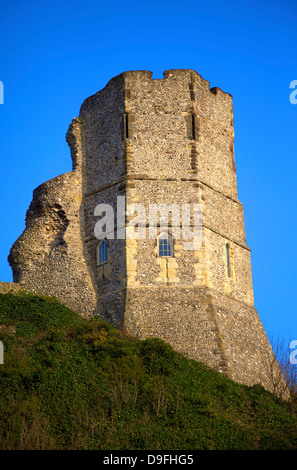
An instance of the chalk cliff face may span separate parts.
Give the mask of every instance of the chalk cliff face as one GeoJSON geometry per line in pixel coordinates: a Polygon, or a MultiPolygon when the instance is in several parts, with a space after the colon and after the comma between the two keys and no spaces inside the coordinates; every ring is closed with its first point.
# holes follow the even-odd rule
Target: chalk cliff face
{"type": "MultiPolygon", "coordinates": [[[[9,258],[15,281],[38,293],[54,295],[67,305],[83,315],[97,314],[111,322],[125,327],[130,333],[141,338],[155,336],[163,339],[187,356],[203,362],[240,382],[247,384],[259,383],[272,390],[271,375],[272,350],[254,305],[250,251],[245,238],[243,207],[238,198],[233,142],[234,138],[232,97],[218,88],[209,89],[209,83],[193,70],[170,70],[164,72],[164,79],[154,80],[150,71],[125,72],[109,81],[105,88],[83,102],[79,116],[72,121],[67,134],[73,163],[73,170],[43,184],[36,189],[26,217],[26,229],[13,246],[9,258]],[[100,204],[110,204],[116,212],[118,196],[125,196],[126,205],[141,204],[146,210],[142,222],[144,227],[149,227],[149,208],[151,204],[177,205],[198,204],[202,209],[202,241],[200,247],[185,251],[183,235],[174,241],[171,255],[163,256],[159,249],[162,225],[159,219],[156,223],[157,238],[129,239],[108,236],[108,259],[102,263],[98,258],[99,241],[94,234],[96,221],[95,208],[100,204]]],[[[126,228],[132,216],[127,212],[123,220],[126,228]]],[[[169,227],[171,234],[177,228],[171,220],[169,227]]],[[[273,373],[280,371],[276,365],[273,373]]],[[[193,219],[188,223],[193,228],[193,219]]]]}

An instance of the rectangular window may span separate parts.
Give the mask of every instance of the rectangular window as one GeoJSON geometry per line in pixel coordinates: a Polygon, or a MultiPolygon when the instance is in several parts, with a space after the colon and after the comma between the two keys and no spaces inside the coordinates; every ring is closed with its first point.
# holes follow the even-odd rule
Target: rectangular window
{"type": "Polygon", "coordinates": [[[195,117],[193,113],[192,116],[192,137],[194,141],[196,139],[195,130],[195,117]]]}
{"type": "Polygon", "coordinates": [[[173,241],[171,236],[166,234],[162,234],[159,238],[159,256],[173,256],[173,241]]]}
{"type": "Polygon", "coordinates": [[[125,138],[128,139],[129,137],[129,123],[128,114],[125,114],[125,138]]]}
{"type": "Polygon", "coordinates": [[[230,260],[230,251],[229,244],[226,244],[226,253],[227,265],[227,269],[228,277],[231,277],[230,260]]]}

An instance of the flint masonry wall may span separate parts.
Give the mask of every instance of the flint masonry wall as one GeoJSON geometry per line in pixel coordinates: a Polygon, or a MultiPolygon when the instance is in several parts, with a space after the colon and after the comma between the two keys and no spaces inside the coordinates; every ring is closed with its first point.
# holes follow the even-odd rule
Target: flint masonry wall
{"type": "MultiPolygon", "coordinates": [[[[27,214],[26,230],[13,246],[9,259],[13,269],[15,282],[22,283],[38,292],[55,295],[84,316],[97,313],[109,321],[123,326],[131,333],[141,338],[153,336],[161,337],[187,356],[203,362],[240,382],[247,384],[260,383],[271,390],[271,378],[264,366],[263,355],[272,360],[273,354],[257,312],[254,308],[250,250],[246,243],[243,208],[238,198],[234,154],[234,139],[232,97],[218,88],[210,89],[209,83],[193,70],[170,70],[164,72],[164,78],[155,80],[149,71],[125,72],[109,81],[105,88],[89,98],[82,104],[79,115],[71,124],[67,136],[73,163],[73,171],[45,183],[35,190],[32,203],[27,214]],[[159,257],[157,240],[146,238],[141,240],[109,238],[107,234],[109,259],[107,264],[99,266],[96,257],[97,239],[94,233],[95,222],[94,211],[97,204],[111,204],[116,213],[118,196],[125,196],[127,205],[142,203],[146,210],[140,221],[148,229],[150,204],[200,204],[202,208],[202,244],[196,250],[185,250],[183,236],[174,240],[174,257],[159,257]],[[229,247],[230,264],[228,273],[226,254],[227,243],[229,247]]],[[[126,214],[125,225],[133,224],[134,216],[126,214]]],[[[164,230],[159,221],[156,226],[158,235],[164,230]]],[[[168,229],[173,232],[175,227],[171,225],[168,229]]],[[[189,223],[193,230],[193,217],[189,223]]]]}
{"type": "MultiPolygon", "coordinates": [[[[126,193],[128,202],[146,204],[159,203],[172,204],[195,203],[202,204],[204,233],[203,246],[199,253],[188,253],[176,246],[176,260],[172,262],[173,276],[169,276],[180,288],[182,284],[206,285],[222,292],[232,293],[238,299],[253,305],[253,295],[250,260],[250,251],[246,243],[242,204],[238,201],[233,141],[234,142],[232,97],[217,88],[210,90],[209,83],[201,78],[196,72],[186,70],[165,71],[163,80],[153,80],[148,72],[139,72],[125,75],[125,113],[128,117],[129,131],[126,140],[128,151],[129,166],[126,172],[131,184],[126,193]],[[231,279],[226,277],[226,242],[230,245],[232,257],[231,262],[234,267],[231,279]]],[[[128,274],[127,281],[129,286],[136,285],[158,284],[161,276],[157,276],[152,281],[152,275],[139,275],[140,271],[154,272],[152,259],[157,255],[153,251],[143,254],[143,243],[138,242],[137,256],[133,255],[130,261],[135,264],[135,272],[128,274]],[[144,263],[138,262],[140,256],[144,263]]]]}
{"type": "Polygon", "coordinates": [[[13,245],[8,259],[13,271],[14,282],[23,285],[25,289],[36,293],[56,296],[69,307],[86,316],[94,314],[97,308],[97,300],[95,284],[92,280],[93,275],[87,265],[87,257],[84,244],[85,237],[84,233],[81,171],[82,163],[80,128],[80,123],[75,121],[70,126],[68,137],[71,147],[74,170],[44,183],[34,190],[32,201],[26,215],[26,227],[24,232],[13,245]]]}
{"type": "Polygon", "coordinates": [[[102,266],[97,266],[96,259],[96,249],[98,241],[94,234],[94,226],[97,219],[94,216],[95,207],[100,204],[110,204],[117,211],[117,195],[125,196],[127,183],[126,181],[127,163],[126,155],[124,105],[124,76],[120,75],[111,80],[103,90],[85,100],[80,109],[79,119],[83,124],[83,152],[85,163],[82,173],[84,192],[84,215],[85,247],[88,254],[89,262],[96,284],[96,291],[99,299],[97,308],[97,312],[113,323],[123,322],[125,308],[126,264],[126,250],[124,240],[109,239],[109,264],[102,266]],[[109,308],[112,302],[114,308],[109,308]]]}

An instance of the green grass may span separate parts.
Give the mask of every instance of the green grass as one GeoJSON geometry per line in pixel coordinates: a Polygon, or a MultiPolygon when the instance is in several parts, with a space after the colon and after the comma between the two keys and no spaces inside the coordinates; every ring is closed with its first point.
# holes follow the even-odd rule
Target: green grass
{"type": "Polygon", "coordinates": [[[154,338],[142,341],[123,334],[99,319],[87,320],[80,317],[54,299],[24,294],[0,294],[0,338],[4,346],[4,364],[0,366],[1,389],[0,404],[0,449],[50,449],[99,449],[106,450],[143,449],[147,450],[244,449],[297,449],[297,422],[295,412],[273,395],[260,386],[249,387],[237,384],[218,373],[195,361],[184,358],[162,341],[154,338]]]}

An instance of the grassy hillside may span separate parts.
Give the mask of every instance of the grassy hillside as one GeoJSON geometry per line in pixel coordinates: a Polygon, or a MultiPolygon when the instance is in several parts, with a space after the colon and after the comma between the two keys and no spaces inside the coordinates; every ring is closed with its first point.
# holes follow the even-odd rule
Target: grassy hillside
{"type": "Polygon", "coordinates": [[[153,339],[142,341],[125,336],[106,323],[96,319],[88,321],[80,317],[54,299],[26,294],[0,294],[0,339],[4,345],[4,364],[0,366],[1,393],[0,398],[0,449],[115,449],[177,450],[216,449],[297,449],[297,421],[295,413],[260,386],[248,387],[237,384],[218,373],[195,361],[186,359],[161,340],[153,339]]]}

